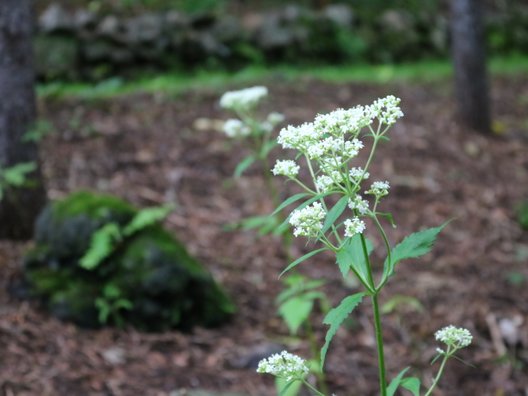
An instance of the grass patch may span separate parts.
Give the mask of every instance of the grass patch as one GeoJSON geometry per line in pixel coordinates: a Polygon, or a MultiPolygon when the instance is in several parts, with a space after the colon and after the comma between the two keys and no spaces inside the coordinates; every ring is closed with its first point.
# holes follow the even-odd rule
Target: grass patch
{"type": "MultiPolygon", "coordinates": [[[[270,67],[258,66],[251,66],[235,72],[221,71],[200,71],[192,73],[187,73],[179,71],[146,76],[130,81],[126,81],[120,78],[112,78],[96,84],[82,83],[55,82],[38,85],[37,91],[40,97],[47,98],[57,98],[70,97],[82,99],[106,99],[118,96],[137,93],[154,93],[177,94],[190,90],[220,90],[232,85],[238,85],[249,84],[274,79],[279,79],[285,81],[295,81],[301,79],[315,79],[333,83],[360,82],[378,84],[397,82],[428,82],[449,78],[452,74],[452,67],[448,60],[430,61],[391,65],[350,65],[328,66],[299,66],[283,65],[270,67]]],[[[528,56],[517,55],[508,57],[494,58],[490,61],[490,69],[493,76],[513,75],[524,73],[528,68],[528,56]]]]}

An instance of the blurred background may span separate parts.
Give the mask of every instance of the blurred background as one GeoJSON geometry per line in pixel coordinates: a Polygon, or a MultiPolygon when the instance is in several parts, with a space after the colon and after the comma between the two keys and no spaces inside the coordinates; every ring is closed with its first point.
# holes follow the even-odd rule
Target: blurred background
{"type": "MultiPolygon", "coordinates": [[[[273,379],[254,373],[259,359],[284,349],[310,357],[309,337],[321,346],[328,328],[321,322],[329,308],[358,290],[358,283],[341,277],[332,256],[321,255],[299,267],[300,277],[285,282],[277,277],[294,257],[300,257],[311,248],[298,239],[287,252],[278,237],[262,231],[276,204],[269,193],[275,188],[282,199],[299,192],[294,185],[266,179],[270,167],[256,161],[248,164],[242,176],[233,173],[252,151],[242,139],[228,139],[223,132],[224,121],[233,117],[217,103],[224,92],[259,85],[268,87],[269,95],[256,112],[259,117],[277,111],[285,115],[283,126],[311,121],[316,114],[367,103],[390,94],[400,97],[404,117],[396,123],[370,171],[373,180],[390,180],[391,192],[382,209],[393,214],[397,227],[388,232],[393,244],[409,233],[455,219],[439,237],[434,251],[420,260],[402,264],[381,298],[389,376],[393,377],[404,367],[430,384],[436,368],[430,364],[435,355],[434,331],[450,323],[469,328],[475,343],[459,356],[466,362],[451,362],[437,392],[439,396],[527,396],[528,390],[528,2],[519,0],[310,0],[303,1],[255,0],[0,0],[0,338],[0,395],[266,396],[276,393],[273,379]],[[311,301],[312,318],[294,331],[281,318],[276,296],[296,281],[314,278],[325,297],[311,301]]],[[[377,372],[370,306],[359,307],[336,335],[327,362],[327,387],[335,395],[376,395],[377,372]]],[[[287,155],[273,148],[269,162],[287,155]]],[[[382,253],[374,253],[375,262],[383,262],[382,253]]]]}

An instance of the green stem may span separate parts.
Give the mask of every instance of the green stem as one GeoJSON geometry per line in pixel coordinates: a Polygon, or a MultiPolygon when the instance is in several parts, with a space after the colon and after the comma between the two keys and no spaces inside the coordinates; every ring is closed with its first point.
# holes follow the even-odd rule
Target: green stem
{"type": "MultiPolygon", "coordinates": [[[[378,299],[379,291],[375,291],[371,296],[373,310],[375,330],[375,336],[377,349],[379,378],[380,392],[381,396],[387,396],[386,370],[385,368],[384,349],[383,338],[378,299]]],[[[372,272],[372,268],[368,254],[368,252],[364,235],[360,233],[364,256],[367,264],[369,282],[374,285],[372,272]]]]}
{"type": "Polygon", "coordinates": [[[446,363],[450,356],[450,349],[448,346],[448,350],[444,353],[444,356],[438,372],[431,386],[428,390],[424,396],[428,396],[432,394],[432,392],[438,383],[443,373],[446,363]]]}
{"type": "Polygon", "coordinates": [[[384,353],[384,348],[382,331],[381,324],[380,314],[378,302],[378,293],[371,296],[373,308],[375,329],[376,340],[378,357],[378,364],[379,378],[380,392],[381,396],[386,396],[387,394],[386,372],[385,368],[384,353]]]}
{"type": "Polygon", "coordinates": [[[316,395],[321,396],[325,396],[325,394],[324,394],[319,391],[313,386],[308,382],[306,380],[302,380],[303,384],[316,394],[316,395]]]}

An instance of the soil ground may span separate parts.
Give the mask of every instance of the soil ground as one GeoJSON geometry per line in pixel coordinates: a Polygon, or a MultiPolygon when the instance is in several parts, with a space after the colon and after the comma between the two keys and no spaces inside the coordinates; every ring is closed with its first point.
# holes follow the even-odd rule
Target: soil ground
{"type": "MultiPolygon", "coordinates": [[[[276,314],[275,297],[282,287],[276,275],[288,264],[278,239],[249,232],[227,231],[225,226],[253,215],[271,213],[273,206],[257,167],[235,181],[230,175],[246,152],[241,143],[228,141],[217,129],[220,120],[230,117],[217,106],[219,93],[204,90],[171,97],[160,95],[134,95],[108,101],[83,102],[71,100],[41,102],[41,114],[52,122],[58,132],[43,143],[42,158],[50,197],[57,198],[81,188],[114,193],[144,207],[170,200],[179,205],[166,224],[210,270],[235,301],[239,311],[230,323],[218,329],[195,329],[190,333],[144,334],[131,329],[84,330],[54,319],[31,302],[16,300],[6,290],[22,272],[22,256],[28,244],[1,243],[0,336],[0,386],[4,395],[185,395],[187,390],[202,389],[259,396],[274,395],[272,378],[255,374],[254,365],[261,353],[284,347],[302,356],[309,356],[308,344],[293,340],[276,314]]],[[[334,85],[308,80],[287,84],[279,79],[267,81],[272,99],[266,104],[267,110],[281,110],[292,125],[313,119],[315,113],[362,104],[389,93],[401,96],[405,117],[392,129],[390,142],[383,145],[371,173],[373,179],[389,180],[393,188],[382,209],[393,213],[398,227],[389,234],[393,242],[422,227],[439,225],[449,218],[455,219],[440,236],[433,253],[419,260],[402,263],[381,297],[384,304],[396,295],[412,297],[422,304],[400,304],[383,318],[389,374],[392,378],[403,367],[412,366],[412,372],[429,384],[437,366],[429,364],[435,353],[434,331],[448,324],[467,327],[474,333],[474,344],[459,356],[472,365],[451,361],[437,396],[484,395],[527,395],[528,389],[528,235],[516,222],[515,206],[528,198],[528,140],[527,125],[528,79],[514,77],[494,81],[493,106],[498,134],[483,136],[457,126],[453,121],[452,93],[449,82],[418,85],[373,86],[353,84],[334,85]]],[[[377,373],[370,305],[364,304],[353,314],[350,323],[335,336],[327,362],[329,389],[337,395],[376,395],[377,373]]],[[[325,289],[333,305],[355,290],[355,285],[343,284],[333,258],[320,256],[301,265],[301,273],[317,279],[328,279],[325,289]]],[[[318,311],[312,320],[320,343],[327,328],[321,324],[323,314],[318,311]]],[[[285,194],[296,192],[295,185],[276,183],[285,194]]],[[[299,239],[295,255],[302,255],[307,246],[299,239]]]]}

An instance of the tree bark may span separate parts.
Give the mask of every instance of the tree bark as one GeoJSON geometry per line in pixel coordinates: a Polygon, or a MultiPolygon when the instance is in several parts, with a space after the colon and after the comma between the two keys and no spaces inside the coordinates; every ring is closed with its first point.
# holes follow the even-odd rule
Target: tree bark
{"type": "MultiPolygon", "coordinates": [[[[37,145],[30,142],[23,142],[22,138],[35,122],[36,112],[36,103],[34,87],[35,80],[33,62],[32,35],[33,25],[32,0],[0,0],[0,163],[0,168],[5,168],[24,162],[39,162],[37,145]]],[[[8,189],[0,203],[0,238],[19,239],[29,239],[32,234],[34,221],[46,200],[40,169],[27,176],[32,183],[31,187],[8,189]]]]}
{"type": "Polygon", "coordinates": [[[488,133],[490,129],[490,109],[485,47],[481,16],[481,0],[451,0],[451,13],[452,51],[455,73],[455,91],[457,103],[458,116],[463,124],[479,132],[488,133]]]}

